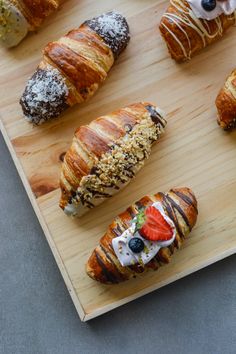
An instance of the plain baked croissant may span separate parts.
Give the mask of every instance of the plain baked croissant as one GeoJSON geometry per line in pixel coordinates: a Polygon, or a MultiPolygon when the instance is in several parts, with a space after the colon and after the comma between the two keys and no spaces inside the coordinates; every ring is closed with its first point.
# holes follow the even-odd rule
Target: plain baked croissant
{"type": "Polygon", "coordinates": [[[64,0],[0,0],[0,35],[1,43],[7,47],[13,47],[17,45],[26,35],[30,31],[35,31],[42,23],[45,19],[47,17],[57,10],[60,5],[64,0]]]}
{"type": "Polygon", "coordinates": [[[129,183],[144,164],[145,160],[150,156],[152,144],[159,139],[164,130],[166,123],[161,110],[155,106],[149,103],[135,103],[94,120],[87,126],[82,126],[76,130],[72,145],[66,154],[63,162],[60,183],[62,193],[60,203],[60,207],[64,210],[67,215],[80,216],[95,206],[101,203],[112,196],[129,183]]]}
{"type": "Polygon", "coordinates": [[[231,130],[235,128],[236,128],[236,70],[234,70],[228,77],[223,87],[220,91],[216,99],[216,104],[218,111],[218,122],[221,127],[225,130],[231,130]]]}
{"type": "Polygon", "coordinates": [[[158,193],[153,196],[146,196],[141,199],[132,205],[115,219],[108,228],[106,234],[102,237],[98,246],[96,247],[88,261],[86,266],[87,274],[93,279],[106,284],[110,284],[119,283],[134,277],[149,270],[156,270],[161,266],[170,262],[174,251],[180,247],[196,223],[198,211],[197,208],[197,201],[192,191],[186,188],[171,189],[168,193],[158,193]],[[145,210],[156,202],[160,203],[167,217],[169,217],[173,223],[176,230],[175,238],[171,244],[167,247],[162,247],[152,259],[147,264],[143,264],[142,262],[127,266],[122,266],[114,251],[112,240],[120,236],[131,226],[132,222],[141,210],[145,210]]]}
{"type": "Polygon", "coordinates": [[[212,20],[206,20],[195,17],[195,16],[188,2],[184,0],[171,0],[170,4],[163,16],[162,16],[159,28],[162,36],[166,43],[172,58],[179,62],[191,59],[193,56],[207,46],[221,38],[227,29],[235,24],[236,18],[235,13],[228,15],[223,14],[212,20]]]}
{"type": "Polygon", "coordinates": [[[112,11],[84,22],[80,27],[71,31],[65,36],[54,42],[48,44],[44,50],[44,56],[38,68],[28,83],[22,96],[20,101],[22,108],[27,120],[36,124],[39,124],[52,118],[58,117],[61,113],[69,107],[87,100],[93,95],[105,79],[115,60],[128,44],[129,38],[129,28],[125,18],[119,13],[112,11]]]}

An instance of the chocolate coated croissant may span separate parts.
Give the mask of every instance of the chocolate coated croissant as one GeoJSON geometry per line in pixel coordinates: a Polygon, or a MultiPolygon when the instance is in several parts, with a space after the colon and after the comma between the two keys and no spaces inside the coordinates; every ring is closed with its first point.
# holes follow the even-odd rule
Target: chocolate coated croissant
{"type": "Polygon", "coordinates": [[[60,207],[64,210],[66,214],[74,216],[80,216],[95,206],[101,203],[112,196],[129,183],[144,164],[145,160],[149,157],[152,145],[161,135],[164,130],[166,123],[161,110],[149,103],[136,103],[99,118],[93,121],[87,126],[80,127],[75,133],[72,145],[66,154],[63,162],[60,182],[62,193],[60,203],[60,207]]]}
{"type": "Polygon", "coordinates": [[[96,247],[88,261],[86,266],[87,274],[93,279],[106,284],[112,284],[119,283],[134,277],[151,269],[156,270],[161,266],[170,262],[172,256],[175,250],[180,248],[180,247],[196,223],[198,211],[196,198],[191,190],[187,188],[172,189],[167,193],[158,193],[153,196],[145,196],[137,202],[132,205],[115,219],[109,227],[106,233],[101,239],[99,245],[96,247]],[[120,236],[131,226],[131,222],[141,209],[145,209],[156,202],[160,202],[166,215],[171,219],[175,226],[176,230],[176,235],[174,241],[167,247],[160,248],[157,254],[146,265],[139,263],[127,266],[122,266],[117,257],[114,251],[112,243],[113,239],[120,236]]]}
{"type": "Polygon", "coordinates": [[[29,31],[33,31],[37,29],[42,23],[44,19],[56,11],[63,0],[0,0],[0,39],[2,44],[7,47],[13,47],[17,45],[26,35],[29,31]]]}
{"type": "Polygon", "coordinates": [[[128,44],[129,38],[129,30],[128,25],[124,17],[119,13],[112,11],[87,21],[78,28],[71,31],[65,36],[54,42],[48,44],[44,50],[44,56],[38,68],[28,83],[22,96],[20,101],[22,108],[27,120],[36,124],[39,124],[52,118],[58,117],[61,113],[69,107],[87,100],[93,95],[101,84],[105,79],[115,60],[128,44]]]}
{"type": "Polygon", "coordinates": [[[218,122],[221,127],[225,130],[231,130],[235,128],[236,128],[236,70],[234,70],[229,76],[226,81],[223,87],[220,91],[216,99],[216,104],[218,111],[218,122]]]}
{"type": "Polygon", "coordinates": [[[228,15],[223,14],[212,20],[206,20],[198,18],[195,16],[188,2],[184,0],[171,0],[170,4],[166,11],[162,17],[159,28],[162,35],[166,43],[172,58],[179,62],[191,59],[193,56],[207,46],[221,38],[227,29],[235,24],[236,18],[235,13],[228,15]]]}

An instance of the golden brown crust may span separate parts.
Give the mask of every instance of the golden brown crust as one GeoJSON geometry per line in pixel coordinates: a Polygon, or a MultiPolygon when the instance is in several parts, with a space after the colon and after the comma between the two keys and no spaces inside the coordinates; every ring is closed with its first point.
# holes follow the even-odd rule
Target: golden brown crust
{"type": "Polygon", "coordinates": [[[80,55],[74,52],[67,47],[62,44],[55,43],[51,43],[46,47],[44,52],[50,60],[50,61],[54,63],[61,72],[63,72],[64,76],[68,78],[70,82],[76,89],[79,95],[85,100],[88,98],[88,94],[89,92],[87,88],[91,88],[96,87],[104,81],[106,75],[101,75],[97,70],[90,65],[87,59],[80,55]]]}
{"type": "Polygon", "coordinates": [[[69,32],[66,36],[62,37],[58,41],[49,43],[44,50],[44,60],[58,69],[67,80],[67,84],[69,88],[69,94],[67,102],[70,106],[83,102],[90,98],[98,88],[101,83],[106,79],[108,71],[110,70],[114,62],[114,57],[111,50],[97,34],[87,26],[83,24],[79,28],[69,32]]]}
{"type": "MultiPolygon", "coordinates": [[[[71,215],[67,208],[71,209],[73,203],[73,209],[79,208],[84,209],[92,207],[91,203],[100,204],[104,198],[111,196],[129,182],[143,165],[146,158],[148,158],[153,142],[157,140],[163,131],[166,123],[165,119],[161,115],[160,110],[149,103],[145,102],[132,104],[105,116],[100,117],[92,122],[87,126],[82,126],[76,130],[72,144],[65,156],[62,168],[60,184],[62,192],[60,207],[67,213],[71,215]],[[141,134],[142,133],[136,130],[145,128],[145,133],[141,134]],[[139,155],[135,156],[137,150],[139,155]],[[102,167],[98,165],[103,163],[102,167]],[[125,137],[125,141],[121,140],[125,137]]],[[[80,213],[73,212],[72,215],[80,215],[80,213]]]]}
{"type": "Polygon", "coordinates": [[[216,99],[216,104],[218,111],[218,124],[225,130],[231,130],[235,128],[236,128],[236,70],[234,70],[229,76],[225,82],[224,86],[223,87],[220,91],[216,99]]]}
{"type": "Polygon", "coordinates": [[[34,30],[38,28],[46,18],[47,17],[57,10],[59,6],[62,2],[61,0],[13,0],[20,9],[25,17],[27,21],[30,25],[31,26],[31,30],[34,30]]]}
{"type": "Polygon", "coordinates": [[[221,38],[228,28],[235,24],[235,14],[227,16],[223,14],[216,19],[208,21],[201,19],[197,19],[190,10],[190,6],[187,1],[181,0],[172,0],[171,3],[162,17],[159,28],[162,35],[166,43],[172,58],[179,62],[191,59],[193,56],[207,46],[221,38]]]}
{"type": "Polygon", "coordinates": [[[156,270],[162,265],[170,262],[174,250],[180,247],[196,223],[198,211],[197,210],[197,201],[192,191],[187,188],[171,189],[168,193],[158,193],[154,196],[147,196],[132,205],[115,219],[109,227],[107,232],[101,239],[99,244],[93,252],[87,263],[86,269],[89,276],[97,281],[108,284],[121,282],[131,278],[150,269],[156,270]],[[161,202],[166,214],[171,218],[175,225],[177,231],[175,241],[169,247],[161,248],[155,257],[146,265],[137,265],[126,267],[121,266],[118,259],[115,254],[112,245],[112,239],[120,235],[131,225],[131,221],[138,212],[140,208],[147,207],[156,201],[161,202]]]}
{"type": "MultiPolygon", "coordinates": [[[[74,29],[69,32],[66,36],[68,38],[75,41],[79,42],[80,44],[84,44],[86,47],[89,42],[91,46],[92,45],[93,50],[97,52],[97,55],[102,55],[106,56],[110,54],[110,52],[107,45],[104,45],[104,42],[99,35],[94,32],[90,27],[85,24],[83,24],[79,27],[79,31],[78,29],[74,29]]],[[[104,66],[104,70],[107,71],[106,66],[104,66]]]]}
{"type": "Polygon", "coordinates": [[[115,143],[115,141],[126,134],[127,126],[133,127],[139,119],[135,118],[137,113],[145,113],[145,104],[133,104],[128,107],[133,110],[133,114],[123,109],[118,110],[106,116],[97,118],[96,120],[91,122],[88,126],[82,126],[76,130],[73,142],[65,156],[62,168],[61,184],[62,194],[60,205],[63,209],[72,195],[78,187],[83,176],[86,176],[101,156],[110,149],[110,144],[115,143]],[[101,131],[106,132],[106,136],[101,136],[101,131]],[[75,179],[74,176],[76,176],[77,180],[75,184],[73,183],[75,179]],[[68,175],[68,166],[70,171],[68,175]]]}

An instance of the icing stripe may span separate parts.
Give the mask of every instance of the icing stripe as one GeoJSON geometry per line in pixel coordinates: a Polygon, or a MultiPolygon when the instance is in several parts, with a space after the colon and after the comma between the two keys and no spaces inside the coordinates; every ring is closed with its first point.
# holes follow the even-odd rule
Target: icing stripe
{"type": "Polygon", "coordinates": [[[186,203],[190,206],[194,208],[198,214],[198,212],[197,207],[195,205],[192,199],[190,198],[186,195],[178,191],[171,190],[173,191],[170,191],[175,194],[180,198],[186,203]]]}
{"type": "Polygon", "coordinates": [[[204,48],[210,40],[213,40],[223,35],[224,30],[223,25],[223,18],[227,17],[229,21],[232,20],[236,21],[236,11],[231,15],[222,17],[220,16],[210,21],[207,21],[196,17],[190,7],[182,0],[171,0],[171,5],[175,8],[176,12],[167,12],[162,16],[168,20],[166,24],[162,21],[161,25],[165,28],[174,39],[177,44],[181,47],[183,54],[186,59],[190,59],[192,53],[191,43],[191,39],[188,34],[185,30],[184,27],[188,26],[196,32],[200,37],[202,41],[204,48]],[[185,35],[188,43],[189,49],[185,48],[184,45],[173,32],[170,28],[173,24],[177,26],[180,31],[185,35]],[[213,28],[216,27],[211,34],[210,22],[215,25],[213,28]]]}
{"type": "Polygon", "coordinates": [[[113,273],[108,270],[106,265],[103,261],[99,254],[95,251],[95,255],[98,263],[101,268],[103,276],[104,276],[107,282],[113,283],[117,283],[119,282],[117,278],[113,273]]]}
{"type": "Polygon", "coordinates": [[[172,31],[163,23],[162,24],[162,25],[174,38],[177,43],[178,43],[182,50],[185,57],[188,58],[190,57],[188,56],[184,47],[182,44],[172,31]]]}
{"type": "Polygon", "coordinates": [[[191,227],[188,219],[186,215],[180,206],[168,195],[166,196],[172,207],[173,211],[177,210],[182,217],[184,221],[189,228],[190,230],[191,228],[191,227]]]}

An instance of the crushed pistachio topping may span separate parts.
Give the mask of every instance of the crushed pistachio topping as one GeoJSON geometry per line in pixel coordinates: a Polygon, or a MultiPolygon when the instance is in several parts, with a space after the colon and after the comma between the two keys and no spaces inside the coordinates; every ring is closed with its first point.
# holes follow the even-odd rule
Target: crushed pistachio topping
{"type": "MultiPolygon", "coordinates": [[[[72,202],[76,204],[80,202],[90,208],[93,207],[93,203],[94,199],[102,199],[111,197],[115,190],[119,190],[122,186],[130,181],[134,177],[136,173],[143,165],[145,160],[150,156],[152,143],[158,139],[163,131],[163,126],[159,123],[154,123],[148,111],[143,118],[142,121],[135,125],[131,131],[127,132],[124,136],[117,140],[115,144],[110,146],[110,150],[103,155],[90,174],[82,178],[80,185],[72,202]]],[[[162,118],[164,123],[164,118],[162,118]]]]}
{"type": "Polygon", "coordinates": [[[7,47],[11,47],[16,45],[24,38],[28,31],[28,24],[26,20],[18,8],[11,1],[7,0],[0,0],[0,39],[3,44],[7,47]]]}
{"type": "Polygon", "coordinates": [[[6,2],[2,0],[0,0],[0,25],[4,27],[6,27],[8,23],[7,19],[10,17],[11,13],[11,12],[7,6],[6,2]]]}
{"type": "Polygon", "coordinates": [[[120,244],[119,248],[119,252],[122,253],[123,248],[120,244]]]}
{"type": "Polygon", "coordinates": [[[143,208],[139,213],[134,219],[135,225],[135,231],[134,233],[138,231],[141,228],[145,221],[145,212],[143,208]]]}

